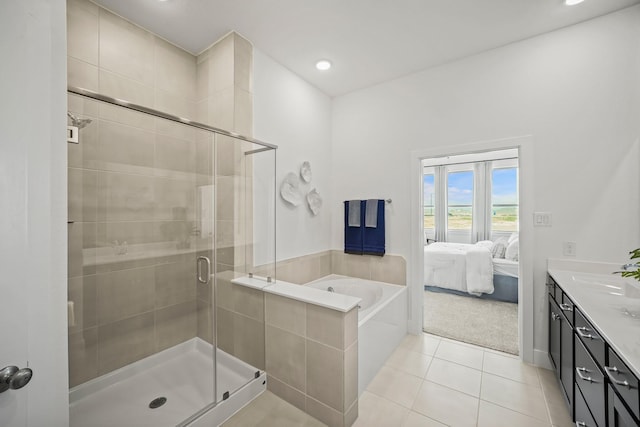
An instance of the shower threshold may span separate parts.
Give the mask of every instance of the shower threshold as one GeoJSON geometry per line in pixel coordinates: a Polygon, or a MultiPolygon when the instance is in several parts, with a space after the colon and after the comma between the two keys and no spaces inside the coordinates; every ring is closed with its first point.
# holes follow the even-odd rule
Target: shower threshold
{"type": "MultiPolygon", "coordinates": [[[[213,373],[212,346],[198,337],[185,342],[136,362],[71,389],[69,394],[70,404],[70,427],[110,427],[114,426],[129,427],[172,427],[180,424],[212,403],[212,389],[213,373]],[[158,398],[165,398],[166,402],[154,409],[150,408],[150,402],[158,402],[158,398]]],[[[218,349],[217,354],[217,400],[221,401],[225,392],[229,392],[230,397],[193,420],[188,425],[193,427],[206,426],[217,426],[256,397],[266,389],[266,374],[262,371],[256,379],[257,369],[218,349]]]]}

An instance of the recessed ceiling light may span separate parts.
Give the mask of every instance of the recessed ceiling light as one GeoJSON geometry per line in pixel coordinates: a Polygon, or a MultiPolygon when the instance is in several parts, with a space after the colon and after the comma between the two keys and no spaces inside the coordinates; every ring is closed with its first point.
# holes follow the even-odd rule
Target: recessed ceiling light
{"type": "Polygon", "coordinates": [[[316,63],[316,67],[318,70],[325,71],[330,69],[332,65],[330,61],[326,60],[320,60],[316,63]]]}
{"type": "Polygon", "coordinates": [[[565,0],[565,5],[572,6],[572,5],[576,5],[584,1],[585,0],[565,0]]]}

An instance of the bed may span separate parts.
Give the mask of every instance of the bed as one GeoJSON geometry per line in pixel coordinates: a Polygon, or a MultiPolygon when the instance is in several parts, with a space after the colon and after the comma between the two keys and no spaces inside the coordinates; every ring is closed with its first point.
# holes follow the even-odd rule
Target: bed
{"type": "Polygon", "coordinates": [[[487,299],[518,303],[518,261],[492,257],[491,247],[492,243],[487,241],[474,244],[466,244],[439,242],[428,245],[424,247],[425,290],[436,292],[444,292],[487,299]]]}

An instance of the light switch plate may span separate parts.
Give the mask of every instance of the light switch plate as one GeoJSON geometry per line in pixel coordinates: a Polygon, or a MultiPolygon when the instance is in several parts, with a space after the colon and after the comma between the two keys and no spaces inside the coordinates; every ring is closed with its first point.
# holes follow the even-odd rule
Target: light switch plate
{"type": "Polygon", "coordinates": [[[534,215],[534,226],[537,227],[550,227],[552,224],[552,214],[549,212],[535,212],[534,215]]]}
{"type": "Polygon", "coordinates": [[[566,256],[572,256],[572,257],[576,256],[576,242],[563,242],[563,255],[566,256]]]}

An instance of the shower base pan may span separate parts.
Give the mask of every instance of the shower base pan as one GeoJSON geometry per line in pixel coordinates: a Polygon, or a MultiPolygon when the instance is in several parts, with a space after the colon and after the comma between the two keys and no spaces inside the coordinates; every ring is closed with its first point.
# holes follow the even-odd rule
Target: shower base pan
{"type": "Polygon", "coordinates": [[[70,404],[70,427],[165,427],[181,426],[204,427],[217,426],[259,395],[266,389],[266,374],[219,349],[217,351],[217,400],[221,402],[205,411],[208,405],[212,406],[213,376],[212,345],[198,338],[192,339],[71,389],[69,394],[70,404]],[[224,392],[229,392],[229,397],[222,402],[224,392]],[[152,401],[157,406],[154,410],[149,407],[152,401]]]}

